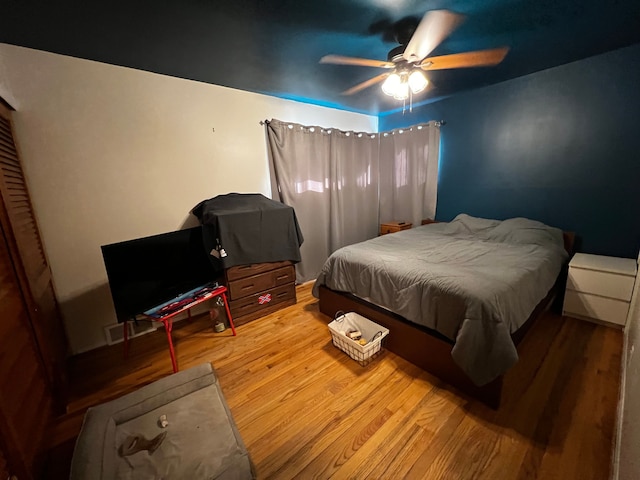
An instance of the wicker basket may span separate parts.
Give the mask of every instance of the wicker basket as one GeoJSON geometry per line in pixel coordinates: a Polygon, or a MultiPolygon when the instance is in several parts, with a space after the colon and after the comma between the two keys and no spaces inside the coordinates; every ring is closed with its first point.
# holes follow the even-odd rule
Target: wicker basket
{"type": "Polygon", "coordinates": [[[365,366],[381,353],[383,340],[389,333],[388,329],[356,313],[352,312],[346,313],[340,311],[335,314],[334,319],[328,326],[332,336],[332,341],[335,346],[347,354],[353,359],[357,361],[361,366],[365,366]],[[364,346],[346,336],[345,332],[351,330],[357,330],[362,333],[362,337],[369,342],[364,346]]]}

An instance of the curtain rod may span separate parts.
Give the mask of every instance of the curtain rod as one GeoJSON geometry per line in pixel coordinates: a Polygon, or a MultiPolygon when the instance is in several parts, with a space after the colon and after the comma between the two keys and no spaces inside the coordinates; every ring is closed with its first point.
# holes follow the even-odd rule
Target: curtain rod
{"type": "MultiPolygon", "coordinates": [[[[434,121],[435,126],[440,127],[446,125],[446,121],[444,120],[440,120],[438,121],[434,121]]],[[[271,121],[264,119],[266,120],[263,120],[259,121],[259,125],[264,126],[264,125],[268,125],[270,122],[271,121]]]]}

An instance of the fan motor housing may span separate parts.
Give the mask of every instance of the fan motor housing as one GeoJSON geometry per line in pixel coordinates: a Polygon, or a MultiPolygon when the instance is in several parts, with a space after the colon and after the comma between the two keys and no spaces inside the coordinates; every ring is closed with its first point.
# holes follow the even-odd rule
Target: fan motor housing
{"type": "Polygon", "coordinates": [[[387,59],[390,62],[396,63],[401,60],[406,46],[404,45],[399,45],[388,52],[387,59]]]}

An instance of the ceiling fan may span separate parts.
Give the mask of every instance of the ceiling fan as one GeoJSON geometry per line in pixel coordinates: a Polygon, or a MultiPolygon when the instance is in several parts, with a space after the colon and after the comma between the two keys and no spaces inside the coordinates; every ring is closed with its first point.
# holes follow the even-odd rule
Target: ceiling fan
{"type": "Polygon", "coordinates": [[[400,45],[389,52],[387,61],[375,60],[334,55],[327,55],[321,58],[320,63],[375,67],[389,70],[342,92],[343,95],[350,95],[381,82],[383,92],[399,100],[406,100],[411,95],[422,92],[430,82],[423,71],[488,66],[496,65],[503,60],[509,49],[505,47],[432,57],[427,56],[463,21],[464,16],[445,10],[433,10],[427,12],[417,26],[398,22],[394,36],[400,45]]]}

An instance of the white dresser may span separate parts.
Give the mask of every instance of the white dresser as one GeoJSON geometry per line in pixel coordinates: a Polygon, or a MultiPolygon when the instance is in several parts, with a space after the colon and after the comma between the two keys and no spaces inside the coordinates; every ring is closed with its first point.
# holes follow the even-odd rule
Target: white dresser
{"type": "Polygon", "coordinates": [[[563,310],[564,315],[594,319],[618,325],[625,326],[637,272],[637,263],[635,259],[620,258],[578,253],[573,258],[569,264],[569,268],[563,310]]]}

